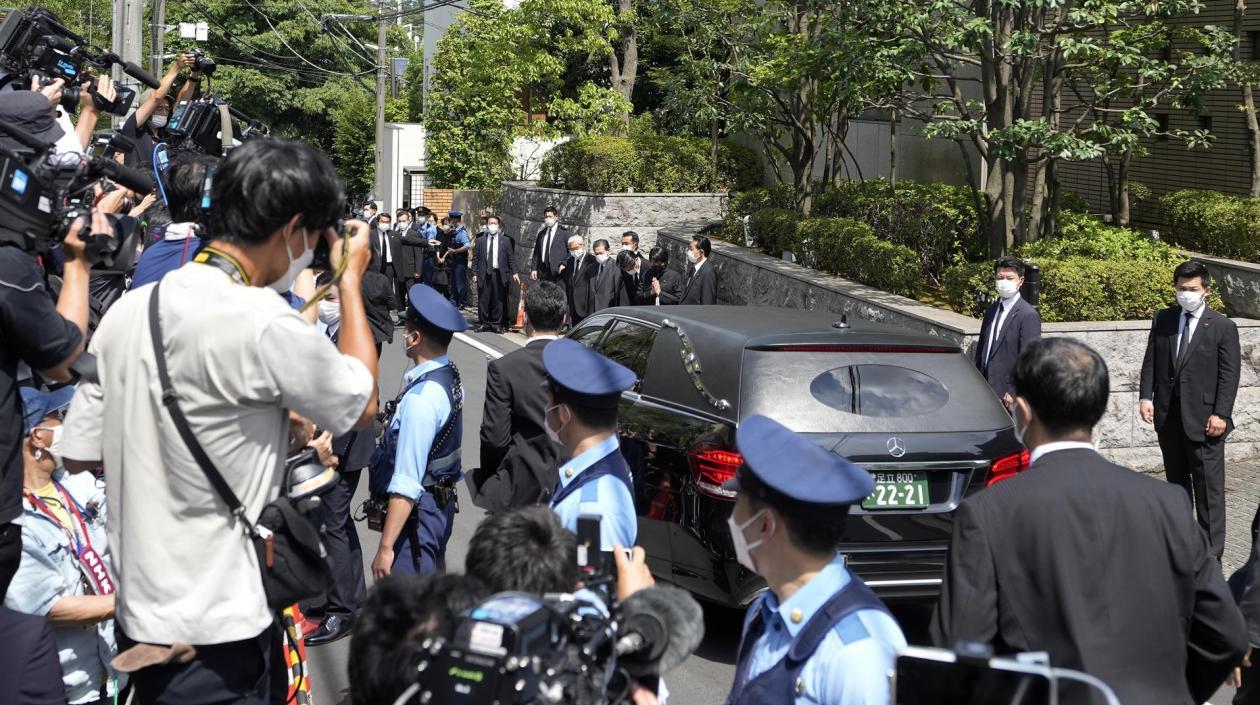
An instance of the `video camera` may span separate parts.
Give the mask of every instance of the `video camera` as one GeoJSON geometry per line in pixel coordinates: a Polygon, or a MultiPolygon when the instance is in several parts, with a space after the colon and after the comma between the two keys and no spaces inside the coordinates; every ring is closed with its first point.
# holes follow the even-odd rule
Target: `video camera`
{"type": "Polygon", "coordinates": [[[119,116],[126,115],[135,99],[135,91],[120,85],[116,87],[116,97],[111,101],[100,95],[93,85],[95,79],[86,69],[93,68],[102,72],[117,64],[122,65],[124,72],[152,88],[159,88],[160,82],[140,67],[122,60],[117,54],[91,47],[84,38],[70,30],[49,10],[33,6],[23,10],[0,9],[4,19],[0,26],[0,67],[7,75],[0,82],[0,87],[16,81],[21,89],[28,89],[32,77],[37,77],[43,86],[61,78],[65,83],[62,95],[62,107],[69,111],[75,110],[81,100],[82,90],[89,90],[94,102],[99,109],[119,116]]]}
{"type": "Polygon", "coordinates": [[[167,126],[170,146],[174,149],[191,149],[207,155],[221,156],[240,144],[253,138],[267,135],[269,131],[266,125],[250,117],[213,95],[208,95],[198,99],[181,101],[174,109],[167,126]]]}
{"type": "Polygon", "coordinates": [[[418,681],[400,696],[394,705],[416,702],[431,705],[479,705],[486,702],[504,705],[622,705],[631,702],[631,678],[649,688],[655,687],[659,676],[682,662],[704,639],[704,618],[700,606],[690,594],[676,587],[657,586],[638,591],[619,603],[611,597],[603,600],[588,588],[610,584],[616,577],[603,571],[608,562],[598,556],[600,518],[586,515],[579,519],[578,563],[586,590],[573,594],[534,595],[511,592],[495,594],[470,610],[459,620],[453,640],[431,639],[423,644],[425,654],[417,667],[418,681]],[[595,544],[583,539],[593,533],[595,544]]]}
{"type": "Polygon", "coordinates": [[[985,644],[961,642],[953,650],[907,646],[898,653],[893,680],[893,705],[936,705],[940,703],[968,703],[972,705],[1057,705],[1061,702],[1089,702],[1088,688],[1096,690],[1109,705],[1120,705],[1114,693],[1103,681],[1084,673],[1051,667],[1047,653],[1023,653],[1010,657],[995,657],[991,648],[985,644]]]}
{"type": "MultiPolygon", "coordinates": [[[[90,218],[95,184],[107,178],[139,193],[149,193],[153,187],[152,181],[146,176],[99,155],[84,158],[77,154],[56,154],[52,146],[9,124],[0,123],[0,132],[6,133],[26,149],[16,151],[0,146],[0,242],[10,242],[33,254],[45,252],[65,237],[76,220],[90,218]]],[[[126,269],[134,256],[138,222],[132,217],[110,215],[111,233],[94,233],[86,222],[79,236],[87,243],[86,256],[93,266],[106,269],[126,269]]]]}

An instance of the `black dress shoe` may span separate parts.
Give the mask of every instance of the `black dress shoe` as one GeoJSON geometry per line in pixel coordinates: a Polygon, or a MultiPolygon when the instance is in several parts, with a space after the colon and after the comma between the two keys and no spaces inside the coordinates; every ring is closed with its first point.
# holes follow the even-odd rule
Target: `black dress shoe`
{"type": "Polygon", "coordinates": [[[305,646],[312,647],[331,643],[348,635],[351,631],[353,617],[338,615],[326,615],[322,621],[318,629],[304,639],[305,646]]]}

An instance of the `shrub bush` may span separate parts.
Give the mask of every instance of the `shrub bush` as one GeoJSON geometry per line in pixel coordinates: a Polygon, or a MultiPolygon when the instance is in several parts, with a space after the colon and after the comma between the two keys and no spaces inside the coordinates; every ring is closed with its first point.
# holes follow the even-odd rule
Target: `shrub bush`
{"type": "Polygon", "coordinates": [[[1260,199],[1227,195],[1215,191],[1183,190],[1164,195],[1160,200],[1161,209],[1171,232],[1166,236],[1169,242],[1193,251],[1216,256],[1253,261],[1260,259],[1260,199]]]}
{"type": "Polygon", "coordinates": [[[850,218],[816,217],[799,221],[794,231],[793,246],[781,248],[792,250],[803,264],[893,293],[911,297],[917,295],[922,277],[918,256],[907,247],[879,239],[869,224],[850,218]]]}
{"type": "Polygon", "coordinates": [[[870,225],[881,238],[905,246],[918,253],[922,271],[936,280],[949,265],[983,256],[983,243],[978,233],[980,221],[975,211],[974,200],[969,188],[938,184],[924,184],[908,181],[899,181],[895,188],[886,180],[848,181],[816,197],[813,202],[813,215],[855,218],[870,225]]]}
{"type": "Polygon", "coordinates": [[[755,246],[770,256],[779,257],[784,249],[795,247],[798,217],[793,210],[769,208],[754,212],[750,221],[750,234],[755,246]]]}
{"type": "Polygon", "coordinates": [[[752,188],[760,181],[761,169],[758,157],[750,148],[730,141],[720,141],[716,170],[711,157],[711,142],[706,139],[641,134],[631,137],[583,137],[558,145],[547,154],[540,166],[540,184],[547,187],[597,192],[645,192],[674,193],[726,191],[752,188]]]}
{"type": "MultiPolygon", "coordinates": [[[[1025,245],[1015,251],[1015,255],[1036,262],[1041,268],[1039,311],[1044,322],[1094,320],[1095,321],[1148,319],[1173,301],[1172,272],[1184,258],[1164,242],[1153,240],[1134,230],[1108,226],[1094,218],[1077,214],[1064,214],[1061,236],[1025,245]]],[[[980,318],[987,307],[996,300],[991,262],[980,262],[951,267],[943,276],[944,297],[953,309],[980,318]]],[[[1213,292],[1208,304],[1219,310],[1224,306],[1218,295],[1213,292]]]]}

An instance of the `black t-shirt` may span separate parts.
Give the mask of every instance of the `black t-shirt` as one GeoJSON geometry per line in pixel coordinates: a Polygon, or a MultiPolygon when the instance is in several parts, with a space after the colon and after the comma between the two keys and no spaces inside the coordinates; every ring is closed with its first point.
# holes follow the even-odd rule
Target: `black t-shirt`
{"type": "Polygon", "coordinates": [[[120,130],[122,134],[134,140],[135,144],[133,152],[125,157],[125,166],[139,169],[143,172],[151,174],[153,170],[152,164],[154,143],[152,135],[147,126],[142,128],[137,125],[136,116],[134,112],[124,123],[120,130]]]}
{"type": "Polygon", "coordinates": [[[24,468],[21,453],[23,422],[23,408],[17,380],[19,362],[25,362],[34,370],[48,369],[61,364],[78,346],[82,335],[77,327],[58,313],[33,257],[14,246],[0,246],[0,525],[11,522],[22,514],[21,495],[24,468]]]}

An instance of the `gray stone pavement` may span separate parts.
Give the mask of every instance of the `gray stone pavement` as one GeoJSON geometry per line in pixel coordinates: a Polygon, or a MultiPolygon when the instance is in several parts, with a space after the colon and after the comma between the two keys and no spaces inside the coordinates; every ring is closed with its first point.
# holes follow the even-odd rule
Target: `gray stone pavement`
{"type": "Polygon", "coordinates": [[[1251,526],[1260,498],[1260,456],[1231,459],[1227,447],[1226,456],[1226,511],[1227,529],[1226,546],[1223,563],[1226,575],[1230,574],[1245,562],[1251,550],[1251,526]]]}

